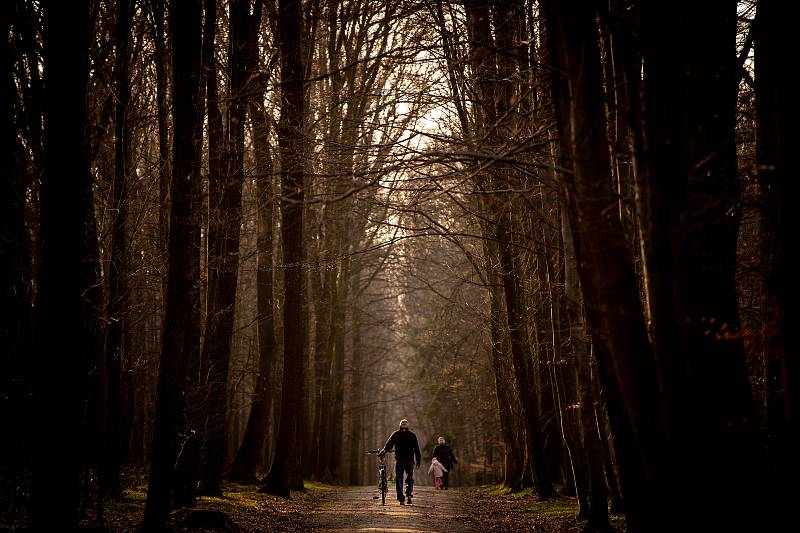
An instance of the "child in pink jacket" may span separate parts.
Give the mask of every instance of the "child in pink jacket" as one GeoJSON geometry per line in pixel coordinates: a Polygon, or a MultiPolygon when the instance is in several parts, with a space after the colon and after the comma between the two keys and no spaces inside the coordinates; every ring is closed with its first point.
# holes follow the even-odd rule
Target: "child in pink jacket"
{"type": "Polygon", "coordinates": [[[437,490],[440,490],[442,486],[442,481],[444,473],[448,470],[434,457],[431,462],[428,472],[429,474],[433,473],[435,480],[435,485],[437,490]]]}

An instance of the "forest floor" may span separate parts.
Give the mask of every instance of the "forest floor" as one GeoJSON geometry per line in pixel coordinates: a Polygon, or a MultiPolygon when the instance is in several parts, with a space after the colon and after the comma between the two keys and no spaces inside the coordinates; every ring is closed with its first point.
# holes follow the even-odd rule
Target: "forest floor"
{"type": "MultiPolygon", "coordinates": [[[[375,498],[378,494],[374,487],[340,487],[306,482],[306,493],[294,492],[289,500],[257,492],[254,486],[226,484],[223,497],[201,497],[196,508],[174,510],[170,521],[174,531],[184,533],[215,532],[306,532],[310,531],[415,533],[439,532],[458,533],[476,532],[485,533],[505,532],[579,533],[585,524],[574,519],[577,509],[574,498],[560,498],[543,502],[527,491],[508,495],[495,486],[457,488],[446,491],[436,491],[430,486],[416,486],[413,505],[399,506],[391,486],[385,507],[375,498]]],[[[105,530],[116,533],[135,533],[141,524],[146,496],[144,484],[125,491],[122,499],[107,502],[105,506],[105,530]]],[[[16,520],[0,512],[0,532],[18,530],[24,523],[24,518],[18,514],[16,520]]],[[[94,512],[86,512],[82,526],[94,529],[98,523],[94,512]]],[[[612,524],[617,532],[624,533],[624,522],[622,516],[612,516],[612,524]]]]}
{"type": "MultiPolygon", "coordinates": [[[[459,533],[475,532],[506,533],[529,532],[554,533],[577,533],[582,531],[586,523],[576,521],[577,507],[575,498],[560,498],[543,502],[527,491],[509,495],[497,486],[458,488],[445,491],[436,491],[430,486],[415,486],[413,505],[400,505],[394,498],[394,490],[390,490],[385,507],[375,497],[378,493],[374,487],[362,487],[329,487],[319,495],[321,503],[308,521],[308,531],[353,532],[422,533],[436,532],[459,533]]],[[[623,516],[616,516],[611,518],[614,529],[621,533],[625,532],[623,516]]]]}

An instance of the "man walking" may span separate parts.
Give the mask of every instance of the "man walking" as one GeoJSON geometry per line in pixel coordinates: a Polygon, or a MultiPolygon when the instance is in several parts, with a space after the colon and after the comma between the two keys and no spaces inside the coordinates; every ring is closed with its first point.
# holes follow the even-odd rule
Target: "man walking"
{"type": "Polygon", "coordinates": [[[412,504],[412,499],[414,482],[413,478],[414,464],[419,470],[421,459],[421,454],[416,435],[409,430],[409,423],[407,419],[402,419],[398,430],[392,433],[383,448],[384,452],[395,450],[396,463],[395,467],[397,499],[401,505],[412,504]],[[404,496],[403,489],[404,474],[406,478],[406,490],[404,496]]]}

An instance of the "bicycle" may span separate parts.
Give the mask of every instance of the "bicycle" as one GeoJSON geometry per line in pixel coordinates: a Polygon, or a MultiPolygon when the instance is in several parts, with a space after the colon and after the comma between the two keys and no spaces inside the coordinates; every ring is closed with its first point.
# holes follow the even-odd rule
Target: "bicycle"
{"type": "MultiPolygon", "coordinates": [[[[393,453],[391,452],[386,452],[379,449],[365,452],[368,454],[377,454],[379,459],[378,472],[378,487],[382,504],[385,506],[386,496],[388,492],[388,487],[385,457],[387,453],[393,453]]],[[[373,497],[373,499],[377,499],[377,497],[373,497]]]]}

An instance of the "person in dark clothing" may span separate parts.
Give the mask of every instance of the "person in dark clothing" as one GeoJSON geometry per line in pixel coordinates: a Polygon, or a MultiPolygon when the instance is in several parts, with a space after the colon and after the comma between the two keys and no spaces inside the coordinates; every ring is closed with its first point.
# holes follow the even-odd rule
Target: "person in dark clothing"
{"type": "Polygon", "coordinates": [[[448,481],[450,472],[457,461],[450,447],[445,442],[444,437],[440,436],[438,439],[438,445],[434,448],[433,455],[447,470],[443,475],[442,486],[442,490],[447,490],[449,483],[448,481]]]}
{"type": "Polygon", "coordinates": [[[402,419],[398,430],[392,433],[381,451],[386,452],[394,450],[396,463],[395,468],[397,498],[401,505],[412,504],[414,481],[413,477],[414,463],[419,470],[421,459],[421,454],[416,435],[409,430],[409,424],[407,419],[402,419]],[[403,487],[404,474],[406,478],[406,490],[404,496],[403,487]]]}

